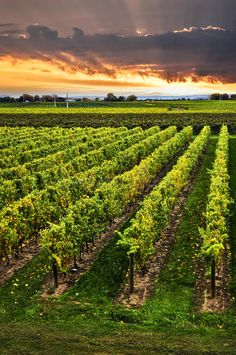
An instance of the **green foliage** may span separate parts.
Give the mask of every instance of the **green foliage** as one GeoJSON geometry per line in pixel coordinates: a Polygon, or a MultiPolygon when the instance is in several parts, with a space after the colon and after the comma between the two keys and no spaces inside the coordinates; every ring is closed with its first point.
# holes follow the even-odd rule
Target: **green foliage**
{"type": "MultiPolygon", "coordinates": [[[[232,278],[231,285],[231,293],[235,298],[236,296],[236,237],[235,239],[236,231],[236,203],[232,203],[230,207],[230,231],[229,235],[230,235],[231,257],[231,280],[232,278]]],[[[236,176],[235,172],[236,160],[236,138],[235,136],[231,136],[229,142],[229,163],[230,185],[230,189],[231,195],[234,201],[236,201],[236,176]]]]}
{"type": "MultiPolygon", "coordinates": [[[[56,138],[60,140],[60,145],[55,148],[57,152],[49,152],[43,157],[37,157],[31,161],[23,164],[17,161],[17,152],[22,152],[23,148],[21,146],[17,146],[15,151],[13,151],[9,156],[16,160],[12,162],[14,166],[0,170],[2,182],[6,179],[9,180],[22,178],[22,174],[26,179],[31,177],[37,172],[46,170],[52,167],[53,164],[63,163],[65,164],[74,158],[78,157],[78,153],[83,154],[87,153],[92,150],[100,148],[102,145],[110,143],[121,136],[125,136],[129,131],[125,128],[121,127],[117,129],[105,128],[96,130],[91,128],[83,130],[79,133],[75,133],[74,137],[69,134],[65,136],[64,134],[56,138]]],[[[44,151],[44,144],[42,144],[41,150],[44,151]]],[[[33,152],[29,157],[33,159],[33,152]]],[[[14,129],[11,133],[14,134],[14,129]]],[[[24,155],[28,152],[23,152],[24,155]]]]}
{"type": "Polygon", "coordinates": [[[222,126],[216,151],[216,155],[213,168],[210,172],[210,176],[211,180],[210,189],[208,196],[208,202],[205,216],[206,220],[206,224],[205,228],[199,228],[199,231],[203,239],[202,254],[207,257],[213,257],[217,260],[220,260],[226,243],[229,237],[228,234],[228,230],[229,208],[232,201],[230,196],[229,185],[228,162],[229,157],[228,144],[229,136],[227,126],[222,126]]]}
{"type": "MultiPolygon", "coordinates": [[[[175,231],[175,241],[171,247],[167,262],[165,266],[162,270],[155,285],[152,296],[142,307],[141,311],[145,324],[155,324],[161,327],[165,325],[170,326],[190,327],[194,324],[205,324],[205,320],[208,316],[199,312],[199,314],[195,313],[196,298],[195,287],[198,275],[197,271],[199,260],[199,249],[201,245],[201,238],[198,231],[198,225],[204,221],[204,217],[202,213],[205,209],[207,204],[207,196],[209,189],[210,183],[208,171],[211,168],[214,161],[214,157],[217,139],[215,137],[210,139],[210,143],[203,157],[203,161],[193,187],[189,194],[184,207],[181,212],[182,214],[181,221],[175,231]]],[[[223,327],[227,327],[227,322],[222,313],[219,318],[224,318],[213,324],[217,327],[223,323],[223,327]]],[[[228,320],[232,324],[234,318],[230,316],[228,320]]],[[[211,324],[210,318],[207,327],[211,324]]]]}
{"type": "MultiPolygon", "coordinates": [[[[116,173],[110,182],[105,182],[98,187],[92,197],[78,200],[75,204],[71,206],[69,212],[74,221],[67,230],[67,238],[71,240],[76,247],[74,249],[63,247],[63,253],[69,257],[78,256],[78,251],[82,244],[91,240],[105,230],[109,223],[116,218],[121,216],[146,188],[155,178],[160,171],[165,165],[185,144],[191,140],[192,134],[192,128],[188,127],[176,135],[172,138],[168,140],[175,132],[175,128],[172,127],[157,134],[154,140],[150,136],[150,139],[146,139],[145,149],[140,149],[142,143],[136,144],[136,158],[132,161],[134,166],[138,162],[140,157],[148,156],[132,169],[124,173],[119,175],[120,169],[119,163],[119,171],[115,169],[116,173]],[[76,233],[74,233],[74,225],[76,225],[76,233]],[[162,145],[159,145],[166,140],[162,145]]],[[[42,246],[47,248],[48,242],[52,230],[48,229],[42,233],[42,246]],[[46,237],[46,243],[43,242],[46,237]]],[[[59,222],[63,224],[67,217],[65,217],[59,222]]],[[[127,159],[126,153],[123,157],[125,163],[127,159]]],[[[62,266],[60,261],[57,266],[62,266]]],[[[58,240],[60,240],[60,234],[58,234],[58,240]]]]}
{"type": "MultiPolygon", "coordinates": [[[[56,184],[47,186],[41,191],[35,190],[30,194],[23,198],[6,207],[0,212],[2,223],[2,237],[0,257],[10,256],[19,243],[27,242],[41,229],[46,228],[49,222],[55,223],[61,219],[65,214],[69,206],[74,204],[80,197],[94,192],[97,186],[103,182],[111,179],[119,172],[124,171],[134,165],[139,159],[148,154],[159,144],[165,139],[168,139],[176,133],[176,127],[171,127],[161,133],[158,127],[153,127],[144,132],[139,128],[129,131],[122,129],[118,129],[110,139],[115,142],[104,146],[99,149],[100,157],[94,154],[87,160],[82,154],[77,158],[81,160],[79,169],[78,164],[75,168],[79,171],[70,177],[71,170],[69,170],[67,179],[62,179],[56,184]],[[94,166],[94,168],[86,170],[89,166],[94,166]],[[112,160],[105,160],[112,156],[112,160]],[[102,165],[98,166],[100,162],[102,165]]],[[[111,131],[105,129],[103,138],[110,135],[111,131]]],[[[102,137],[99,142],[102,144],[102,137]]]]}
{"type": "Polygon", "coordinates": [[[136,255],[136,261],[141,267],[145,266],[148,259],[154,252],[154,242],[159,239],[160,234],[168,222],[170,214],[174,207],[183,188],[187,183],[191,172],[196,164],[200,155],[209,139],[210,134],[210,130],[209,126],[206,126],[190,145],[184,154],[179,159],[177,163],[173,168],[160,183],[144,200],[138,212],[131,222],[130,227],[120,234],[121,238],[119,243],[128,247],[128,254],[132,253],[136,255]]]}
{"type": "MultiPolygon", "coordinates": [[[[96,133],[89,135],[89,131],[85,130],[82,139],[90,137],[89,143],[76,144],[73,148],[66,148],[62,151],[53,154],[49,154],[47,157],[34,160],[30,163],[7,169],[2,170],[2,183],[0,191],[0,208],[21,198],[32,192],[43,189],[50,184],[65,182],[68,184],[77,177],[77,174],[100,164],[105,160],[110,159],[118,152],[127,148],[152,134],[160,132],[158,127],[153,127],[145,131],[138,127],[131,130],[121,128],[118,130],[108,130],[103,128],[96,133]]],[[[65,138],[61,137],[62,141],[65,138]]]]}

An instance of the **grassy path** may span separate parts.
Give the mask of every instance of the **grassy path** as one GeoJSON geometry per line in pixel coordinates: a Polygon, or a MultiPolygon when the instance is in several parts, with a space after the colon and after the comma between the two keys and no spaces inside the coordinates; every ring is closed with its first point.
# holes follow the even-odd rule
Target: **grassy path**
{"type": "Polygon", "coordinates": [[[4,285],[0,287],[0,320],[13,320],[23,316],[27,318],[28,310],[33,302],[34,303],[35,298],[39,292],[42,284],[45,280],[51,270],[48,258],[45,257],[45,253],[41,253],[35,257],[22,268],[11,277],[4,285]]]}
{"type": "MultiPolygon", "coordinates": [[[[67,294],[74,299],[84,300],[97,302],[99,303],[108,299],[112,300],[116,296],[117,291],[124,281],[125,275],[128,268],[128,260],[126,252],[121,246],[117,246],[118,237],[117,234],[99,254],[90,271],[83,276],[67,294]]],[[[126,221],[122,229],[129,223],[126,221]]]]}
{"type": "Polygon", "coordinates": [[[161,331],[150,330],[142,328],[136,328],[121,324],[117,325],[108,325],[100,323],[94,324],[85,321],[82,323],[78,323],[77,326],[69,324],[49,324],[17,323],[9,325],[0,324],[0,353],[9,355],[24,354],[64,355],[79,354],[144,354],[200,354],[229,354],[231,355],[236,354],[236,340],[234,331],[226,332],[223,330],[217,330],[205,332],[193,331],[184,331],[180,332],[173,329],[169,330],[161,331]]]}

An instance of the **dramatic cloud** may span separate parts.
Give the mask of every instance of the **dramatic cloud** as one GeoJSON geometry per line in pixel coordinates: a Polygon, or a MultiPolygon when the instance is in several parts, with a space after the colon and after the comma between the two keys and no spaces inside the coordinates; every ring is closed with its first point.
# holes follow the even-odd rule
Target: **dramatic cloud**
{"type": "Polygon", "coordinates": [[[114,78],[121,73],[132,73],[144,76],[154,76],[169,81],[184,81],[190,77],[194,81],[204,80],[210,82],[220,81],[226,83],[236,83],[236,30],[228,30],[220,26],[208,25],[197,29],[194,25],[190,28],[176,29],[175,31],[162,34],[150,35],[140,32],[136,35],[99,34],[87,35],[80,28],[74,27],[72,36],[60,36],[58,31],[45,26],[31,25],[24,31],[15,27],[11,24],[0,25],[0,57],[9,57],[13,60],[18,59],[28,60],[37,59],[54,65],[67,72],[81,72],[89,75],[102,74],[114,78]]]}
{"type": "Polygon", "coordinates": [[[71,28],[71,24],[79,24],[87,34],[104,33],[114,33],[130,35],[135,33],[137,29],[147,33],[165,33],[177,29],[193,27],[205,27],[209,24],[226,28],[235,29],[236,25],[235,13],[236,13],[236,0],[39,0],[0,0],[0,8],[1,18],[6,23],[16,23],[24,28],[27,24],[36,22],[52,28],[57,28],[61,36],[69,35],[71,28]]]}

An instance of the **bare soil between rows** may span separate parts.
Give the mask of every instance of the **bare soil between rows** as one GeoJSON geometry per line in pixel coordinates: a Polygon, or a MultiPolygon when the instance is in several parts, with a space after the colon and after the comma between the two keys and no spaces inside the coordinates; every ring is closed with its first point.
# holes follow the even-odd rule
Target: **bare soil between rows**
{"type": "Polygon", "coordinates": [[[7,261],[0,263],[0,285],[2,285],[8,280],[20,269],[24,266],[38,254],[39,254],[40,250],[39,244],[37,241],[33,240],[26,245],[25,245],[19,253],[18,257],[13,257],[8,259],[7,261]]]}
{"type": "Polygon", "coordinates": [[[230,263],[229,265],[230,257],[230,248],[228,244],[223,253],[221,262],[216,270],[216,294],[215,298],[211,298],[211,283],[210,279],[206,275],[206,265],[203,260],[199,260],[198,271],[198,277],[196,285],[196,307],[197,311],[202,312],[223,312],[230,308],[233,302],[230,295],[229,288],[231,280],[230,273],[230,263]]]}

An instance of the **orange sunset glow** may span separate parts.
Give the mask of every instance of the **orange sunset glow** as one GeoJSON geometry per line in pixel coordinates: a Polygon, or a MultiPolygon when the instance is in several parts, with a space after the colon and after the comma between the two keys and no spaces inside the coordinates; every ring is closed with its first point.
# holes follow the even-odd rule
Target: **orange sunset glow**
{"type": "Polygon", "coordinates": [[[110,3],[105,0],[100,5],[94,2],[86,4],[69,0],[68,4],[42,1],[40,5],[34,1],[21,3],[11,0],[11,7],[3,7],[2,17],[5,21],[0,24],[0,94],[18,94],[23,92],[34,93],[63,93],[68,91],[73,94],[103,95],[108,91],[115,91],[120,94],[134,92],[140,95],[176,95],[209,94],[215,91],[232,93],[236,91],[235,48],[236,31],[234,17],[229,15],[226,7],[222,5],[215,8],[215,12],[204,12],[204,18],[196,15],[196,10],[204,9],[204,2],[189,1],[179,10],[174,8],[169,0],[167,2],[150,0],[145,4],[137,0],[123,0],[121,8],[118,1],[110,3]]]}
{"type": "Polygon", "coordinates": [[[26,91],[38,93],[53,92],[64,94],[68,89],[71,94],[105,94],[108,90],[113,90],[117,92],[127,92],[134,91],[141,94],[150,93],[160,93],[167,95],[196,94],[207,94],[216,91],[223,93],[224,91],[231,92],[236,92],[236,84],[231,84],[213,83],[206,81],[193,82],[191,78],[187,78],[185,82],[168,82],[155,76],[141,75],[126,71],[121,72],[114,78],[102,74],[88,75],[78,72],[67,72],[53,65],[37,60],[22,60],[6,57],[0,61],[1,88],[5,92],[12,92],[17,94],[26,91]]]}

